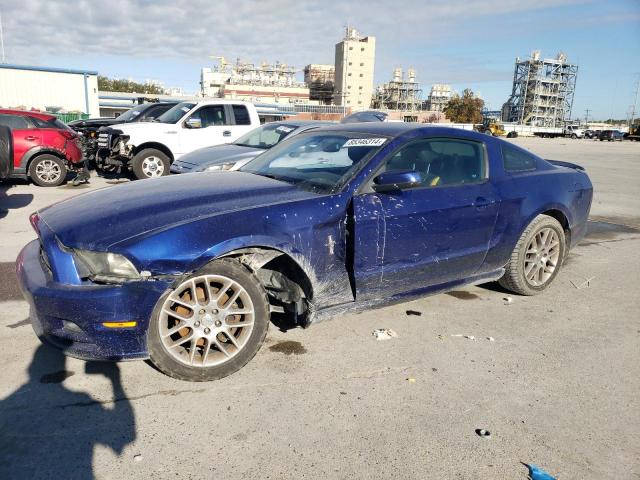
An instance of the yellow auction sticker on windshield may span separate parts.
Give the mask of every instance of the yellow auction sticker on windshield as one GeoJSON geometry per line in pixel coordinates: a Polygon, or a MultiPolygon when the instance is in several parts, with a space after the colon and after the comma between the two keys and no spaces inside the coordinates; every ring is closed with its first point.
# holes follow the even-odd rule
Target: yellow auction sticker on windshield
{"type": "Polygon", "coordinates": [[[388,140],[385,138],[357,138],[353,139],[349,139],[343,146],[343,148],[354,147],[362,147],[366,146],[373,147],[378,147],[384,144],[388,140]]]}

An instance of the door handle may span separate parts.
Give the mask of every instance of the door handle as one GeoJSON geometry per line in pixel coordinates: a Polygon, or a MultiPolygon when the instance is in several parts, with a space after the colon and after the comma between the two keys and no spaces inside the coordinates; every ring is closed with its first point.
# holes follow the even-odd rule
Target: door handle
{"type": "Polygon", "coordinates": [[[34,136],[27,136],[26,135],[25,140],[30,141],[36,140],[38,138],[34,136]]]}
{"type": "Polygon", "coordinates": [[[494,200],[490,200],[484,197],[480,196],[481,197],[477,197],[473,204],[474,207],[479,209],[487,207],[494,204],[495,202],[494,200]]]}
{"type": "Polygon", "coordinates": [[[227,137],[231,136],[231,131],[225,130],[227,131],[223,131],[223,136],[227,137]]]}

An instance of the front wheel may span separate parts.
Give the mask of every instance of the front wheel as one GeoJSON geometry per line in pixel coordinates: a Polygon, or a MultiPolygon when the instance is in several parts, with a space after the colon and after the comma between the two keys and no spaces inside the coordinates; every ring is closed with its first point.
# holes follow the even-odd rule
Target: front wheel
{"type": "Polygon", "coordinates": [[[219,379],[237,371],[252,359],[261,347],[267,332],[270,319],[270,312],[266,292],[255,276],[236,260],[222,258],[183,280],[170,292],[160,299],[151,320],[148,335],[148,344],[150,359],[156,367],[169,376],[185,381],[207,381],[219,379]]]}
{"type": "Polygon", "coordinates": [[[573,139],[577,139],[578,138],[576,134],[575,133],[571,135],[572,140],[573,139]]]}
{"type": "Polygon", "coordinates": [[[132,170],[137,179],[153,178],[168,175],[170,168],[170,160],[168,156],[160,150],[148,148],[141,151],[133,157],[132,164],[132,170]]]}
{"type": "Polygon", "coordinates": [[[61,185],[65,181],[67,173],[67,168],[63,160],[53,155],[48,154],[44,154],[35,158],[31,163],[29,167],[29,176],[33,182],[40,186],[47,187],[53,187],[61,185]]]}
{"type": "Polygon", "coordinates": [[[511,258],[505,268],[505,273],[499,281],[500,285],[509,290],[522,295],[535,295],[547,289],[558,273],[565,255],[566,241],[563,228],[558,221],[548,215],[538,215],[529,225],[522,234],[512,253],[511,258]]]}

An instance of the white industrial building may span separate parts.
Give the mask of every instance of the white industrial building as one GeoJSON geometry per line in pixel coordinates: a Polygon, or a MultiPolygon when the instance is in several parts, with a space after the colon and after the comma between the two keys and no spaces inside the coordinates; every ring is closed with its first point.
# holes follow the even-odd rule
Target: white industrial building
{"type": "Polygon", "coordinates": [[[32,109],[55,112],[80,112],[88,114],[93,117],[99,116],[99,109],[97,72],[93,71],[4,64],[0,64],[0,107],[32,109]]]}

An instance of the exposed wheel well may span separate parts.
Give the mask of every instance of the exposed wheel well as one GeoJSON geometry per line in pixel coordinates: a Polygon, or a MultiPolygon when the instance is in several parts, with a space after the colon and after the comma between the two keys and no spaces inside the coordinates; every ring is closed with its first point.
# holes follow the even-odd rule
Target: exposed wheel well
{"type": "Polygon", "coordinates": [[[68,171],[69,169],[68,162],[66,158],[60,153],[55,151],[47,150],[42,150],[32,155],[28,160],[25,166],[25,174],[28,178],[29,172],[30,167],[34,160],[35,160],[43,155],[51,155],[56,157],[63,161],[68,171]]]}
{"type": "Polygon", "coordinates": [[[297,261],[288,254],[276,249],[265,247],[251,247],[230,252],[219,258],[235,258],[254,273],[267,292],[272,311],[284,315],[287,323],[304,326],[308,326],[309,305],[313,297],[313,285],[310,278],[297,261]]]}
{"type": "MultiPolygon", "coordinates": [[[[562,211],[555,209],[551,209],[541,213],[548,216],[549,216],[555,219],[560,223],[565,233],[566,242],[568,247],[570,245],[571,233],[569,225],[568,220],[562,211]]],[[[569,248],[565,249],[568,253],[569,248]]]]}
{"type": "Polygon", "coordinates": [[[156,149],[166,154],[169,158],[172,164],[174,160],[173,154],[170,149],[163,144],[155,142],[147,142],[135,147],[132,153],[136,155],[143,150],[148,149],[156,149]]]}

